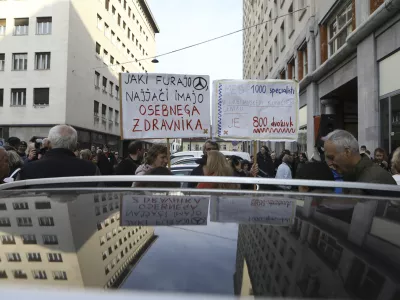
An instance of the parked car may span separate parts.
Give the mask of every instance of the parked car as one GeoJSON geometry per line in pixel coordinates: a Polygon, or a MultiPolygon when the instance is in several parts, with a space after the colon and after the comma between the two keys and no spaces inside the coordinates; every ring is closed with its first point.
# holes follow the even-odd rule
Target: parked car
{"type": "MultiPolygon", "coordinates": [[[[193,164],[193,163],[191,164],[182,164],[172,165],[170,170],[174,174],[172,175],[183,176],[188,176],[191,174],[192,170],[198,166],[198,164],[193,164]]],[[[182,188],[186,188],[188,187],[188,183],[186,182],[182,182],[181,185],[182,188]]]]}
{"type": "MultiPolygon", "coordinates": [[[[171,157],[171,163],[172,165],[176,163],[179,159],[188,158],[192,158],[192,157],[196,158],[200,158],[203,154],[203,152],[201,151],[182,151],[180,152],[174,153],[171,157]]],[[[226,151],[224,151],[224,150],[219,152],[223,153],[226,157],[237,156],[241,158],[241,159],[251,161],[250,154],[246,152],[226,151]]]]}

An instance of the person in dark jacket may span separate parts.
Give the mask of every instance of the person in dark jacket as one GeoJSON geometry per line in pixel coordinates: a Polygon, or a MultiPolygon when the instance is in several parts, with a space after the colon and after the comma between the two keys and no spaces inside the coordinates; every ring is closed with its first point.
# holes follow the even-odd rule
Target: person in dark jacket
{"type": "MultiPolygon", "coordinates": [[[[344,130],[336,130],[328,134],[324,139],[324,150],[326,163],[333,166],[337,172],[344,175],[344,181],[385,184],[396,184],[396,182],[391,175],[391,174],[367,158],[362,158],[359,151],[358,142],[352,134],[344,130]]],[[[361,190],[352,190],[351,193],[376,195],[377,196],[391,195],[383,191],[361,190]]]]}
{"type": "MultiPolygon", "coordinates": [[[[232,156],[230,160],[230,164],[233,170],[235,178],[236,177],[251,177],[251,174],[248,172],[247,174],[242,168],[242,163],[241,158],[236,156],[232,156]]],[[[249,184],[241,184],[241,189],[253,189],[253,185],[249,184]]]]}
{"type": "Polygon", "coordinates": [[[98,168],[91,161],[82,160],[75,156],[74,151],[77,145],[77,133],[75,129],[67,125],[58,125],[50,129],[48,137],[52,145],[52,149],[48,150],[43,158],[24,165],[23,169],[21,170],[19,179],[21,180],[47,178],[79,176],[89,176],[100,175],[98,168]]]}
{"type": "Polygon", "coordinates": [[[9,157],[5,148],[0,146],[0,184],[2,184],[4,179],[9,175],[9,157]]]}
{"type": "MultiPolygon", "coordinates": [[[[207,163],[207,153],[210,151],[214,150],[219,151],[219,144],[216,142],[212,140],[207,140],[204,145],[203,148],[203,156],[195,162],[199,165],[195,168],[194,168],[190,175],[193,176],[204,176],[204,172],[203,168],[207,163]]],[[[199,183],[192,182],[188,183],[188,188],[196,188],[198,184],[199,183]]]]}
{"type": "Polygon", "coordinates": [[[275,170],[274,172],[274,167],[269,151],[268,147],[264,146],[262,146],[259,153],[257,155],[257,160],[258,168],[260,172],[259,175],[262,177],[274,178],[275,170]]]}
{"type": "MultiPolygon", "coordinates": [[[[143,144],[141,141],[137,140],[130,143],[128,147],[128,157],[120,162],[117,167],[116,170],[116,175],[135,175],[136,170],[142,163],[144,151],[143,150],[143,144]]],[[[130,184],[127,186],[131,186],[131,182],[130,184]]]]}

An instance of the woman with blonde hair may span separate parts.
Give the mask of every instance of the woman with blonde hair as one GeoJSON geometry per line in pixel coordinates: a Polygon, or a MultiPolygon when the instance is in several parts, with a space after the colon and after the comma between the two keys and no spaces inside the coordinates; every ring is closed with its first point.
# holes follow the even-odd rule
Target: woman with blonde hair
{"type": "MultiPolygon", "coordinates": [[[[207,157],[207,162],[204,168],[204,175],[209,176],[234,176],[234,171],[227,161],[225,156],[221,152],[214,150],[208,152],[207,157]]],[[[204,189],[238,189],[240,184],[224,183],[203,183],[198,184],[197,188],[204,189]]]]}
{"type": "Polygon", "coordinates": [[[392,156],[391,165],[391,170],[394,178],[398,185],[400,185],[400,148],[399,146],[394,152],[392,156]]]}

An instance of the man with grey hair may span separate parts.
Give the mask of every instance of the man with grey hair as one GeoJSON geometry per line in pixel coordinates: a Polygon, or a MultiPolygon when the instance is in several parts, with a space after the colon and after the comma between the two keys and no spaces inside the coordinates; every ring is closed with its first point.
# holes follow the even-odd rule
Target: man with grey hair
{"type": "Polygon", "coordinates": [[[90,161],[80,159],[75,156],[74,152],[77,146],[77,132],[73,127],[66,125],[58,125],[50,129],[48,137],[51,147],[41,159],[25,165],[20,174],[20,180],[46,178],[80,176],[87,176],[100,175],[98,168],[90,161]]]}
{"type": "Polygon", "coordinates": [[[367,158],[362,158],[359,151],[359,145],[355,137],[350,133],[344,130],[335,130],[323,138],[324,142],[324,148],[326,161],[329,166],[335,168],[337,172],[344,175],[344,180],[349,181],[370,183],[391,184],[397,184],[390,174],[367,158]]]}

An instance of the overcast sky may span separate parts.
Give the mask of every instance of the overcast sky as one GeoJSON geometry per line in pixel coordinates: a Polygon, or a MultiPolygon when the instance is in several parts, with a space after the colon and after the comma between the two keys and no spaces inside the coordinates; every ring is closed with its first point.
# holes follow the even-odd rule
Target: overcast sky
{"type": "MultiPolygon", "coordinates": [[[[156,35],[157,54],[161,54],[227,33],[242,28],[242,0],[203,0],[199,1],[185,0],[147,0],[161,32],[156,35]]],[[[166,73],[204,75],[209,75],[211,80],[220,79],[242,79],[242,32],[237,34],[159,58],[160,63],[156,67],[155,72],[166,73]]]]}

